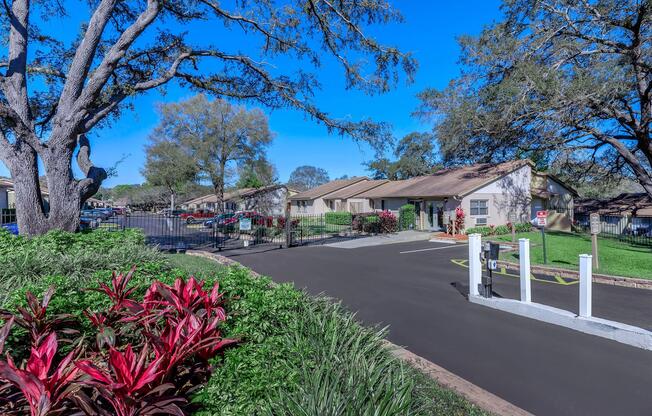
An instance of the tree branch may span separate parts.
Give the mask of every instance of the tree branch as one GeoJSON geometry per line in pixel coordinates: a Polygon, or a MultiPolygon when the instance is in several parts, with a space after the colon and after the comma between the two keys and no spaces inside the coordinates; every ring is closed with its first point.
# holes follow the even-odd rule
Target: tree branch
{"type": "Polygon", "coordinates": [[[80,98],[75,106],[75,111],[80,111],[89,107],[96,100],[104,86],[120,61],[124,56],[133,43],[154,20],[161,10],[160,4],[158,0],[148,0],[146,10],[141,13],[133,24],[124,31],[113,46],[109,50],[102,61],[90,77],[88,83],[82,92],[80,98]]]}
{"type": "Polygon", "coordinates": [[[85,135],[79,135],[78,140],[79,148],[77,156],[77,163],[80,169],[87,178],[78,181],[78,187],[81,197],[82,203],[97,192],[102,183],[108,177],[106,170],[95,166],[90,159],[90,143],[85,135]]]}
{"type": "Polygon", "coordinates": [[[10,24],[8,65],[4,84],[0,84],[4,88],[4,93],[9,104],[19,116],[25,124],[31,125],[30,112],[27,91],[26,69],[27,63],[29,0],[16,0],[12,2],[11,11],[8,11],[10,24]]]}
{"type": "Polygon", "coordinates": [[[61,95],[58,106],[61,111],[69,111],[75,101],[81,93],[97,49],[100,42],[106,25],[110,19],[114,9],[117,0],[102,0],[96,9],[92,16],[82,41],[78,47],[68,72],[68,76],[61,95]]]}

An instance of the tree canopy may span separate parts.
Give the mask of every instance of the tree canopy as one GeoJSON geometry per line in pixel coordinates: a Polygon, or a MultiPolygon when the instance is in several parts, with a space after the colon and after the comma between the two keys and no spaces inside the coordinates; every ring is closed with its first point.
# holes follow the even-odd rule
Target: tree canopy
{"type": "Polygon", "coordinates": [[[378,155],[376,159],[366,163],[367,168],[372,172],[372,176],[376,179],[386,179],[397,180],[406,179],[431,173],[437,168],[438,156],[435,146],[435,139],[431,133],[422,133],[414,132],[407,135],[400,140],[395,147],[393,153],[396,159],[392,161],[382,154],[378,155]]]}
{"type": "Polygon", "coordinates": [[[72,0],[52,1],[6,0],[0,19],[8,44],[0,53],[0,156],[14,179],[19,230],[25,234],[39,234],[53,228],[73,230],[78,227],[80,205],[99,189],[107,173],[90,161],[90,141],[85,136],[98,126],[107,125],[133,104],[132,98],[153,89],[164,90],[172,82],[177,82],[181,87],[207,93],[219,98],[249,100],[269,108],[295,108],[325,125],[329,130],[363,140],[382,140],[387,133],[387,125],[369,120],[340,120],[319,109],[313,101],[314,93],[321,87],[317,74],[325,60],[335,60],[342,68],[347,87],[358,89],[370,94],[384,92],[396,85],[404,72],[411,81],[416,64],[411,56],[394,47],[382,44],[366,33],[369,26],[401,21],[401,15],[385,0],[366,2],[295,0],[288,1],[262,0],[223,2],[200,0],[148,0],[121,2],[116,0],[78,1],[72,0]],[[246,40],[252,47],[243,52],[233,46],[229,37],[202,36],[195,25],[232,28],[232,35],[246,40]],[[50,202],[49,212],[45,213],[39,185],[39,158],[47,176],[50,202]],[[72,162],[75,150],[82,177],[74,177],[72,162]],[[66,13],[74,9],[74,18],[66,13]]]}
{"type": "Polygon", "coordinates": [[[199,172],[198,166],[190,155],[180,146],[175,142],[166,137],[154,137],[150,136],[150,144],[146,146],[146,162],[142,170],[142,174],[146,178],[148,185],[159,186],[165,188],[166,194],[170,196],[172,206],[173,208],[175,203],[174,198],[188,183],[197,181],[199,172]]]}
{"type": "Polygon", "coordinates": [[[287,185],[289,187],[301,191],[314,188],[330,181],[329,175],[325,169],[308,165],[304,165],[298,167],[291,172],[287,185]]]}
{"type": "MultiPolygon", "coordinates": [[[[265,163],[265,150],[272,140],[272,134],[269,129],[267,117],[258,109],[249,110],[242,106],[235,106],[224,100],[209,100],[202,94],[180,102],[160,105],[161,120],[150,136],[151,145],[147,148],[148,162],[145,170],[146,176],[150,165],[156,169],[158,162],[164,166],[158,170],[173,171],[190,165],[200,180],[208,181],[212,186],[220,208],[226,186],[231,184],[238,171],[250,165],[265,163]],[[157,158],[150,163],[152,157],[157,158]]],[[[184,171],[180,169],[179,176],[184,171]]]]}
{"type": "Polygon", "coordinates": [[[488,27],[477,37],[461,37],[463,74],[443,90],[429,89],[421,93],[422,105],[418,112],[423,116],[434,117],[436,135],[446,163],[455,164],[470,160],[491,161],[528,157],[544,165],[567,166],[576,173],[575,179],[601,174],[635,178],[652,196],[652,141],[650,135],[652,116],[652,18],[650,2],[634,0],[503,0],[504,20],[488,27]]]}
{"type": "Polygon", "coordinates": [[[236,188],[260,188],[274,184],[279,180],[275,166],[264,157],[260,155],[257,159],[253,160],[239,168],[238,176],[238,180],[236,184],[236,188]]]}

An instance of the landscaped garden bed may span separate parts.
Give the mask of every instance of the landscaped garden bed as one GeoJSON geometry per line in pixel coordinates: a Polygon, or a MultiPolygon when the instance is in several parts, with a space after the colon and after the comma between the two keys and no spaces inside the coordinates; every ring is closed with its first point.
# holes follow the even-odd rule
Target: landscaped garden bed
{"type": "Polygon", "coordinates": [[[480,410],[393,357],[383,344],[383,331],[359,325],[351,314],[329,299],[311,297],[287,284],[273,285],[269,279],[254,276],[243,267],[224,267],[210,260],[182,255],[161,255],[145,247],[138,232],[109,234],[100,230],[89,234],[56,233],[31,240],[0,238],[4,269],[0,282],[6,294],[2,301],[7,339],[4,350],[14,361],[0,360],[0,377],[9,378],[11,385],[0,387],[0,414],[25,414],[40,415],[70,414],[78,410],[89,414],[119,414],[278,415],[450,415],[483,414],[480,410]],[[95,256],[98,262],[95,271],[85,260],[69,264],[71,253],[85,259],[95,256]],[[112,275],[111,268],[125,273],[136,263],[134,274],[112,275]],[[105,254],[120,251],[115,264],[105,254]],[[12,269],[28,275],[27,280],[11,274],[12,269]],[[8,252],[24,250],[23,256],[8,252]]]}

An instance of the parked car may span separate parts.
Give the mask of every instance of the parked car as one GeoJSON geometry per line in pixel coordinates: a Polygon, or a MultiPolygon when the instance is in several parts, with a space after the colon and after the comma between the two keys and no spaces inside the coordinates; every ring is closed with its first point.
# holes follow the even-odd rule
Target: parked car
{"type": "Polygon", "coordinates": [[[102,212],[98,210],[93,209],[87,210],[89,209],[85,210],[81,210],[81,217],[84,218],[91,220],[95,220],[99,219],[100,221],[105,219],[108,218],[106,214],[107,213],[102,212]]]}
{"type": "Polygon", "coordinates": [[[212,228],[216,226],[218,227],[226,225],[227,221],[228,221],[236,215],[233,213],[226,213],[224,214],[220,214],[204,222],[204,226],[208,228],[212,228]]]}
{"type": "Polygon", "coordinates": [[[5,223],[7,224],[3,224],[2,227],[3,228],[7,230],[12,234],[15,235],[19,235],[17,223],[5,223]]]}
{"type": "Polygon", "coordinates": [[[83,213],[80,219],[80,230],[86,230],[98,228],[101,221],[99,218],[90,216],[84,216],[83,213]]]}
{"type": "Polygon", "coordinates": [[[180,209],[171,210],[168,208],[161,210],[157,212],[157,214],[171,217],[178,217],[184,214],[188,214],[188,211],[180,209]]]}
{"type": "Polygon", "coordinates": [[[113,207],[112,210],[114,215],[129,215],[129,213],[130,213],[128,209],[123,207],[113,207]]]}
{"type": "Polygon", "coordinates": [[[198,210],[190,213],[184,212],[178,216],[188,224],[193,224],[199,221],[206,220],[214,217],[215,213],[211,211],[207,210],[198,210]]]}
{"type": "Polygon", "coordinates": [[[229,219],[225,221],[225,225],[233,224],[238,222],[244,218],[248,218],[252,220],[252,224],[259,225],[264,225],[267,217],[266,217],[259,213],[254,211],[239,211],[234,214],[234,216],[229,219]]]}

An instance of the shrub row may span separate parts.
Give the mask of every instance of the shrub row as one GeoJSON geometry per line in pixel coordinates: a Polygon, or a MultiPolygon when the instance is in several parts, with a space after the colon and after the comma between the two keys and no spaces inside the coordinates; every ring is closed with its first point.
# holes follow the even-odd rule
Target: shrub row
{"type": "MultiPolygon", "coordinates": [[[[494,226],[494,225],[475,227],[468,228],[466,231],[466,234],[480,234],[484,236],[503,235],[511,233],[511,223],[506,225],[494,226]]],[[[524,232],[528,232],[532,230],[532,224],[528,222],[524,223],[519,223],[515,224],[515,231],[519,233],[524,232]]]]}
{"type": "Polygon", "coordinates": [[[329,212],[325,213],[325,221],[327,224],[338,225],[351,225],[352,221],[352,214],[349,212],[337,211],[329,212]]]}

